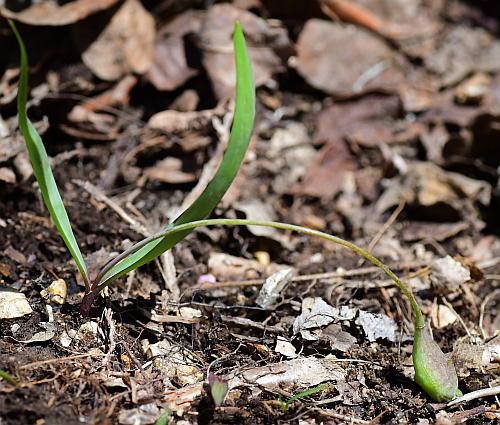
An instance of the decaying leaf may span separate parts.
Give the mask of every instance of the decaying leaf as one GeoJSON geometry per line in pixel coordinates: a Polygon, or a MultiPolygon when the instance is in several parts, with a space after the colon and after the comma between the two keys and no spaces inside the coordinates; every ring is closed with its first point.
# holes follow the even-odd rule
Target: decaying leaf
{"type": "Polygon", "coordinates": [[[236,80],[231,47],[232,30],[234,21],[240,20],[249,44],[249,53],[253,68],[255,85],[260,86],[274,74],[284,69],[277,51],[289,49],[289,41],[286,31],[277,25],[273,27],[266,21],[247,11],[239,9],[228,3],[213,5],[208,11],[203,22],[199,36],[199,45],[203,52],[203,64],[209,74],[217,99],[229,98],[233,94],[236,80]]]}
{"type": "Polygon", "coordinates": [[[153,360],[153,365],[162,372],[164,378],[181,385],[188,385],[200,381],[203,377],[203,373],[196,364],[195,359],[188,353],[179,346],[173,344],[167,340],[163,340],[151,345],[148,340],[142,340],[142,346],[143,350],[147,357],[153,360]]]}
{"type": "Polygon", "coordinates": [[[486,370],[500,370],[500,336],[497,336],[485,344],[472,344],[466,340],[459,340],[454,344],[452,357],[456,366],[459,376],[464,377],[469,376],[471,370],[477,371],[486,370]]]}
{"type": "Polygon", "coordinates": [[[290,281],[293,276],[293,270],[289,268],[287,269],[283,269],[278,271],[267,278],[260,291],[256,301],[256,304],[265,309],[269,309],[276,303],[282,292],[286,287],[290,281]]]}
{"type": "Polygon", "coordinates": [[[275,351],[280,354],[284,355],[286,357],[290,358],[294,358],[298,357],[298,354],[294,346],[285,338],[281,336],[278,336],[276,342],[275,351]]]}
{"type": "Polygon", "coordinates": [[[0,167],[0,182],[2,182],[12,184],[16,183],[16,176],[14,172],[10,168],[6,167],[0,167]]]}
{"type": "Polygon", "coordinates": [[[445,35],[439,42],[436,51],[431,55],[425,56],[424,61],[426,67],[440,77],[442,86],[449,86],[460,81],[473,71],[494,72],[500,70],[500,63],[497,58],[500,54],[500,43],[496,40],[484,29],[457,25],[445,34],[445,35]]]}
{"type": "Polygon", "coordinates": [[[311,19],[306,24],[299,37],[297,48],[298,53],[296,63],[297,70],[310,85],[337,97],[347,97],[373,90],[394,91],[403,80],[403,71],[396,53],[389,48],[381,39],[365,30],[351,25],[342,25],[316,19],[311,19]],[[349,46],[348,50],[339,46],[349,46]]]}
{"type": "Polygon", "coordinates": [[[460,286],[471,279],[470,271],[459,262],[447,255],[446,257],[435,260],[432,265],[431,280],[434,287],[447,294],[453,293],[459,290],[460,286]]]}
{"type": "Polygon", "coordinates": [[[292,189],[307,172],[311,167],[317,153],[312,144],[305,125],[294,121],[286,122],[286,127],[277,129],[266,147],[266,155],[271,161],[277,172],[273,182],[273,189],[278,193],[290,193],[292,189]]]}
{"type": "Polygon", "coordinates": [[[487,182],[470,178],[458,173],[446,171],[434,164],[427,162],[413,162],[408,164],[408,169],[405,175],[400,176],[397,184],[391,184],[378,200],[376,204],[376,209],[381,212],[398,205],[403,198],[410,205],[419,207],[419,220],[458,221],[467,212],[472,204],[479,203],[488,206],[491,196],[491,185],[487,182]]]}
{"type": "Polygon", "coordinates": [[[158,32],[155,44],[153,60],[152,64],[146,76],[158,90],[172,91],[183,84],[190,78],[198,74],[198,71],[189,66],[186,55],[186,49],[184,38],[188,33],[197,33],[200,29],[203,12],[189,10],[175,18],[165,26],[161,28],[158,32]]]}
{"type": "Polygon", "coordinates": [[[285,266],[280,266],[274,263],[267,266],[265,266],[258,261],[233,256],[223,253],[211,253],[208,262],[209,271],[219,280],[238,280],[253,279],[272,274],[276,272],[281,268],[290,268],[285,266]]]}
{"type": "Polygon", "coordinates": [[[170,133],[176,133],[188,130],[195,130],[199,131],[202,129],[211,128],[211,122],[214,117],[224,113],[224,108],[220,107],[208,110],[183,112],[172,110],[167,110],[156,113],[150,118],[148,124],[152,128],[170,133]]]}
{"type": "Polygon", "coordinates": [[[176,184],[189,183],[196,180],[196,175],[193,173],[186,172],[182,170],[182,160],[174,157],[168,157],[159,161],[154,165],[145,170],[145,175],[149,178],[164,183],[176,184]]]}
{"type": "Polygon", "coordinates": [[[353,346],[357,342],[356,338],[347,332],[343,331],[340,324],[332,323],[325,328],[324,328],[320,338],[328,341],[332,350],[337,350],[343,352],[349,352],[353,346]]]}
{"type": "Polygon", "coordinates": [[[45,26],[60,26],[72,24],[83,19],[92,14],[109,8],[119,0],[75,0],[68,2],[63,2],[52,0],[45,0],[40,2],[35,2],[29,7],[18,12],[15,12],[4,7],[0,7],[0,12],[2,16],[30,25],[45,26]]]}
{"type": "Polygon", "coordinates": [[[360,310],[356,323],[362,327],[368,340],[372,342],[378,339],[386,339],[395,343],[397,326],[394,320],[383,314],[376,314],[360,310]]]}
{"type": "Polygon", "coordinates": [[[150,403],[148,404],[143,404],[138,407],[130,409],[123,409],[119,412],[118,416],[118,420],[119,424],[124,425],[150,424],[154,424],[162,412],[160,410],[155,403],[150,403]]]}
{"type": "Polygon", "coordinates": [[[304,339],[313,341],[319,339],[322,332],[320,328],[327,326],[335,320],[352,320],[355,316],[356,310],[347,306],[343,306],[339,309],[328,304],[321,298],[317,297],[316,298],[308,297],[302,301],[302,313],[294,320],[293,329],[294,334],[300,333],[304,339]]]}
{"type": "MultiPolygon", "coordinates": [[[[82,54],[82,59],[85,64],[95,75],[104,80],[113,81],[118,79],[131,72],[141,74],[145,73],[150,67],[153,59],[155,28],[154,18],[142,5],[139,0],[126,0],[110,21],[108,25],[95,41],[91,43],[82,54]]],[[[84,26],[77,29],[76,39],[83,43],[88,35],[90,29],[84,26]]]]}
{"type": "Polygon", "coordinates": [[[36,332],[29,338],[24,340],[15,340],[21,343],[28,344],[44,342],[49,341],[55,337],[56,333],[56,328],[54,323],[48,322],[40,322],[37,324],[45,330],[36,332]]]}
{"type": "Polygon", "coordinates": [[[316,158],[304,177],[302,182],[297,185],[293,191],[296,194],[300,194],[330,199],[340,191],[347,173],[356,169],[357,165],[353,156],[349,151],[345,143],[341,139],[323,146],[316,158]]]}
{"type": "Polygon", "coordinates": [[[321,359],[312,357],[303,357],[284,362],[271,364],[261,367],[251,368],[237,372],[235,376],[229,382],[229,387],[234,388],[240,385],[262,385],[268,389],[279,388],[287,388],[290,390],[298,388],[308,388],[319,384],[326,381],[339,381],[344,380],[346,374],[344,370],[334,358],[325,357],[321,359]]]}

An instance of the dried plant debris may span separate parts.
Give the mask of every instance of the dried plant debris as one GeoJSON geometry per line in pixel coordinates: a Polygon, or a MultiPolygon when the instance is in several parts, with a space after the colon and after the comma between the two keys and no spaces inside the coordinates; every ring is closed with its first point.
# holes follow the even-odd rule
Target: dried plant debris
{"type": "Polygon", "coordinates": [[[361,326],[368,340],[372,342],[378,339],[386,339],[393,342],[396,340],[396,332],[397,328],[394,320],[385,315],[372,313],[360,310],[355,323],[361,326]]]}
{"type": "Polygon", "coordinates": [[[500,336],[497,336],[484,344],[472,344],[464,340],[457,341],[453,349],[453,358],[457,368],[460,377],[469,376],[471,371],[490,370],[500,370],[500,336]]]}
{"type": "Polygon", "coordinates": [[[435,260],[432,265],[431,279],[433,286],[439,290],[449,294],[454,293],[460,289],[460,286],[471,279],[471,272],[458,261],[449,256],[435,260]]]}
{"type": "Polygon", "coordinates": [[[185,38],[190,34],[196,34],[200,29],[204,13],[199,11],[189,10],[184,13],[176,17],[166,25],[160,28],[157,33],[154,48],[153,61],[146,75],[149,80],[158,90],[171,91],[181,86],[192,77],[197,75],[199,71],[189,65],[186,53],[187,48],[185,38]]]}
{"type": "Polygon", "coordinates": [[[407,172],[398,179],[398,183],[390,185],[377,202],[377,210],[381,212],[399,204],[403,198],[408,204],[422,208],[421,219],[432,219],[436,221],[457,221],[463,218],[469,218],[466,213],[471,211],[471,206],[478,203],[488,206],[491,198],[491,185],[485,181],[475,180],[458,173],[448,172],[431,163],[425,162],[410,163],[407,172]]]}
{"type": "Polygon", "coordinates": [[[276,345],[274,349],[276,352],[288,358],[294,358],[298,357],[298,354],[296,349],[286,338],[279,336],[278,336],[276,341],[276,345]]]}
{"type": "Polygon", "coordinates": [[[267,278],[262,287],[256,300],[256,304],[265,309],[269,309],[273,307],[290,281],[293,276],[293,270],[288,268],[280,270],[267,278]]]}
{"type": "Polygon", "coordinates": [[[298,40],[296,66],[299,73],[314,87],[324,91],[336,97],[344,98],[375,90],[391,92],[396,90],[398,85],[402,82],[405,67],[404,60],[381,39],[364,30],[352,25],[341,25],[320,20],[312,19],[307,22],[298,40]],[[349,45],[349,49],[338,49],[333,47],[349,45]]]}
{"type": "Polygon", "coordinates": [[[470,28],[463,26],[457,26],[447,33],[440,41],[434,54],[427,56],[424,60],[425,64],[429,70],[441,77],[441,86],[449,86],[462,80],[473,71],[496,72],[500,70],[500,63],[497,58],[500,53],[500,42],[496,41],[488,32],[480,28],[470,28]]]}
{"type": "Polygon", "coordinates": [[[286,31],[279,26],[271,26],[271,24],[251,13],[237,8],[227,3],[212,6],[207,12],[198,35],[199,45],[203,53],[203,64],[211,79],[215,93],[218,99],[230,97],[234,91],[235,83],[235,74],[231,50],[232,23],[236,20],[240,20],[248,38],[250,56],[254,71],[255,84],[259,86],[269,81],[274,74],[284,69],[280,55],[290,49],[290,43],[286,31]]]}
{"type": "Polygon", "coordinates": [[[41,2],[35,2],[27,8],[19,11],[14,11],[4,7],[2,1],[0,11],[1,15],[29,25],[50,26],[61,26],[75,23],[93,14],[107,9],[114,5],[119,0],[75,0],[68,2],[61,3],[54,0],[46,0],[41,2]]]}
{"type": "Polygon", "coordinates": [[[305,357],[278,363],[271,364],[263,367],[251,368],[237,372],[235,376],[229,382],[229,387],[232,388],[242,385],[260,385],[265,387],[270,390],[278,388],[287,388],[289,391],[298,388],[306,388],[314,386],[326,381],[340,381],[345,379],[345,372],[341,366],[332,358],[327,357],[320,359],[312,357],[305,357]]]}
{"type": "MultiPolygon", "coordinates": [[[[104,80],[114,81],[131,72],[142,74],[149,70],[153,60],[155,29],[154,19],[138,0],[126,0],[122,6],[112,18],[107,27],[99,35],[85,50],[82,55],[82,60],[96,76],[104,80]]],[[[76,31],[75,37],[80,42],[84,44],[89,33],[89,29],[84,26],[79,26],[76,31]]]]}
{"type": "Polygon", "coordinates": [[[24,294],[12,291],[4,290],[0,290],[0,319],[12,319],[22,317],[22,316],[31,314],[33,311],[24,294]]]}

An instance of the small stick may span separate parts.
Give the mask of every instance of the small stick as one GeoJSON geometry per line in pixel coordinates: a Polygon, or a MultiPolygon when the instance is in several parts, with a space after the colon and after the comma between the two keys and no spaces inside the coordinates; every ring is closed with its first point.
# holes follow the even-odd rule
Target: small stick
{"type": "Polygon", "coordinates": [[[474,391],[466,394],[451,401],[446,404],[446,407],[451,407],[461,403],[468,402],[480,398],[494,396],[500,394],[500,385],[492,387],[474,391]]]}
{"type": "Polygon", "coordinates": [[[86,353],[82,353],[84,354],[79,354],[65,357],[49,359],[30,363],[20,366],[19,369],[25,369],[39,366],[49,364],[64,362],[82,358],[93,356],[95,354],[86,353]]]}
{"type": "MultiPolygon", "coordinates": [[[[397,219],[404,208],[406,204],[405,200],[403,198],[397,207],[394,211],[389,218],[379,230],[371,241],[368,246],[367,251],[371,253],[375,247],[382,237],[397,219]]],[[[361,265],[364,263],[365,259],[361,259],[359,265],[361,265]]]]}
{"type": "Polygon", "coordinates": [[[72,181],[98,200],[104,203],[122,218],[126,222],[130,225],[133,230],[145,237],[149,236],[150,234],[144,226],[135,220],[119,205],[114,201],[104,194],[99,188],[87,181],[75,180],[72,181]]]}

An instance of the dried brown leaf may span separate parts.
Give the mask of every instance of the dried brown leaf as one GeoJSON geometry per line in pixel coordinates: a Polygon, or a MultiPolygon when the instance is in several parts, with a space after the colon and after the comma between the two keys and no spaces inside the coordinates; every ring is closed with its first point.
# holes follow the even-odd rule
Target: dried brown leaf
{"type": "Polygon", "coordinates": [[[52,0],[46,0],[41,2],[35,2],[29,7],[19,12],[15,12],[3,7],[0,8],[0,14],[5,17],[30,25],[41,26],[60,26],[72,24],[85,18],[97,12],[108,9],[119,0],[77,0],[62,3],[52,0]]]}
{"type": "Polygon", "coordinates": [[[306,24],[299,37],[297,48],[298,55],[296,62],[297,70],[310,85],[334,96],[341,97],[348,97],[375,90],[394,91],[404,79],[403,71],[398,62],[402,62],[396,52],[392,51],[381,39],[365,30],[351,25],[341,25],[311,18],[306,24]]]}
{"type": "MultiPolygon", "coordinates": [[[[85,64],[95,75],[104,80],[112,81],[116,80],[131,72],[143,74],[150,68],[153,59],[155,32],[155,24],[154,19],[138,0],[126,0],[110,21],[108,25],[95,41],[91,43],[82,54],[82,59],[85,64]]],[[[83,34],[91,29],[82,26],[78,31],[76,39],[85,38],[83,34]]]]}
{"type": "Polygon", "coordinates": [[[240,20],[247,39],[249,54],[253,67],[255,86],[261,85],[270,79],[272,75],[284,69],[282,62],[278,54],[290,49],[290,43],[285,29],[278,26],[272,26],[264,20],[249,12],[238,9],[227,3],[212,6],[208,11],[199,34],[199,44],[203,52],[203,64],[211,80],[216,95],[219,100],[233,95],[236,79],[232,56],[231,41],[233,24],[235,20],[240,20]]]}

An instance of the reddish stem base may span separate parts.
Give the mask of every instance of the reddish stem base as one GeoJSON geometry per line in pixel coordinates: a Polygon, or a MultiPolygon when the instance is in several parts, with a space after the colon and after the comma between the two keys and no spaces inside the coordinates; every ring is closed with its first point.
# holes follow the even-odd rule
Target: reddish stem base
{"type": "Polygon", "coordinates": [[[90,314],[90,310],[95,299],[97,294],[94,292],[90,292],[86,294],[85,295],[80,306],[80,314],[84,317],[88,317],[90,314]]]}

